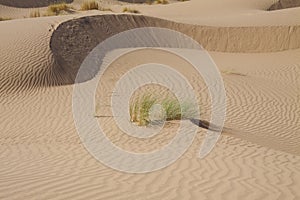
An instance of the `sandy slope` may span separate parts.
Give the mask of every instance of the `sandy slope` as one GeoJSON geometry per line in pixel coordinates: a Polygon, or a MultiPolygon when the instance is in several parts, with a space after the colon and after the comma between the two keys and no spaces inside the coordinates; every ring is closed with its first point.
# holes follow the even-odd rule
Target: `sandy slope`
{"type": "MultiPolygon", "coordinates": [[[[298,128],[300,124],[299,85],[300,67],[299,26],[260,27],[244,28],[227,28],[185,25],[143,16],[101,16],[69,20],[78,16],[66,16],[16,20],[0,22],[0,125],[1,129],[0,136],[0,199],[273,199],[296,199],[300,197],[299,189],[300,183],[300,141],[298,128]],[[203,46],[210,50],[211,55],[222,73],[227,94],[227,117],[225,123],[226,130],[213,151],[203,160],[197,158],[199,148],[204,138],[205,130],[200,128],[192,146],[176,163],[160,171],[139,175],[122,173],[106,167],[92,157],[84,147],[77,134],[73,120],[72,107],[72,94],[74,77],[79,65],[86,54],[96,45],[107,37],[126,29],[150,25],[172,28],[181,31],[200,41],[203,46]],[[235,33],[236,37],[223,36],[229,33],[235,33]],[[247,40],[250,36],[255,42],[251,43],[247,40]],[[229,38],[231,42],[225,43],[229,38]]],[[[126,149],[138,151],[146,151],[167,143],[175,126],[169,125],[164,132],[167,137],[159,137],[147,143],[121,135],[111,117],[99,118],[114,143],[126,149]]],[[[142,52],[130,55],[138,59],[125,58],[127,68],[146,59],[161,59],[167,62],[172,61],[171,55],[142,52]]],[[[111,65],[105,76],[108,86],[117,81],[119,76],[127,70],[114,70],[120,65],[111,65]]],[[[202,91],[200,77],[194,77],[190,68],[181,72],[186,74],[197,91],[202,91]]],[[[161,8],[157,6],[149,9],[149,13],[154,11],[163,14],[159,9],[175,9],[177,3],[161,8]]],[[[209,109],[209,100],[203,92],[198,101],[209,109]]],[[[232,8],[242,12],[241,3],[228,1],[232,8]]],[[[260,26],[262,22],[251,16],[251,22],[244,22],[260,26]]],[[[191,11],[184,20],[189,21],[197,15],[195,11],[191,11]]],[[[295,20],[277,11],[278,18],[285,17],[291,19],[290,26],[295,20]]],[[[207,20],[207,24],[223,21],[217,16],[217,20],[207,20]]],[[[109,96],[111,90],[103,84],[105,94],[109,96]]],[[[192,1],[186,6],[195,6],[197,1],[192,1]]],[[[205,113],[202,118],[208,119],[209,115],[205,113]]],[[[263,24],[269,21],[262,17],[263,24]]],[[[280,22],[273,20],[272,25],[280,22]]],[[[283,12],[293,13],[293,10],[283,12]]]]}
{"type": "Polygon", "coordinates": [[[221,3],[217,0],[205,1],[192,0],[186,2],[174,3],[167,6],[163,5],[159,5],[151,7],[145,6],[132,6],[139,10],[144,14],[161,18],[174,20],[180,22],[194,24],[218,26],[235,26],[239,27],[244,26],[259,26],[282,25],[299,25],[300,21],[299,22],[300,9],[299,7],[274,11],[265,11],[275,2],[272,0],[256,0],[252,1],[236,0],[228,0],[221,3]]]}

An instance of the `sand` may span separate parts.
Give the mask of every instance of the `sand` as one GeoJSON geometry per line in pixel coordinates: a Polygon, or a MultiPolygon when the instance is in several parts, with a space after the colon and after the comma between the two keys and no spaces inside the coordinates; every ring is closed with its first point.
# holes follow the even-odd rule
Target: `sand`
{"type": "MultiPolygon", "coordinates": [[[[140,10],[144,15],[109,14],[96,11],[76,13],[72,15],[23,19],[22,13],[29,13],[30,9],[9,7],[0,5],[0,17],[9,12],[14,20],[0,22],[0,149],[0,199],[273,199],[300,199],[300,143],[299,128],[300,124],[299,85],[300,67],[299,8],[284,9],[270,12],[265,10],[272,5],[273,1],[239,1],[229,0],[224,2],[191,0],[187,2],[173,3],[169,5],[147,5],[125,4],[140,10]],[[208,51],[220,70],[225,86],[227,98],[227,111],[224,130],[221,137],[212,152],[202,160],[198,158],[199,149],[205,137],[206,129],[199,128],[193,144],[181,158],[171,165],[161,170],[143,174],[130,174],[111,169],[95,159],[85,148],[77,133],[72,112],[72,98],[74,82],[77,71],[84,58],[97,44],[110,36],[128,29],[150,26],[169,28],[185,33],[200,43],[208,51]]],[[[152,59],[171,64],[179,69],[181,64],[185,66],[182,71],[198,93],[198,101],[203,110],[201,119],[209,120],[211,103],[202,79],[194,73],[193,69],[168,54],[162,54],[156,51],[139,51],[109,66],[99,87],[99,95],[105,96],[105,105],[109,104],[113,83],[117,82],[120,76],[135,65],[152,59]]],[[[110,107],[105,106],[98,114],[108,115],[97,119],[108,132],[108,136],[113,143],[127,150],[139,152],[147,152],[165,145],[173,136],[179,122],[175,121],[168,124],[162,133],[149,140],[141,140],[122,134],[109,114],[110,107]]],[[[111,6],[116,12],[122,7],[123,3],[115,2],[111,6]]],[[[165,91],[157,89],[157,93],[162,95],[165,91]]],[[[75,6],[81,1],[74,1],[75,6]]]]}
{"type": "Polygon", "coordinates": [[[300,5],[300,1],[294,0],[290,1],[292,0],[281,0],[277,2],[272,5],[268,10],[273,10],[284,9],[288,8],[299,7],[300,5]]]}
{"type": "MultiPolygon", "coordinates": [[[[17,1],[1,0],[0,3],[0,4],[12,7],[25,8],[46,7],[44,6],[46,6],[57,3],[62,2],[63,1],[57,0],[29,0],[17,1]]],[[[73,0],[67,0],[63,2],[69,3],[73,2],[73,0]]]]}

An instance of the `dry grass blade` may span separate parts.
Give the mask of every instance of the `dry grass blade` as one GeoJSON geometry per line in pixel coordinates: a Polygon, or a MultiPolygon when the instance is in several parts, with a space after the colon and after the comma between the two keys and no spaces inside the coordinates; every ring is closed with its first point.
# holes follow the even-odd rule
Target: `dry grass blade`
{"type": "Polygon", "coordinates": [[[12,20],[10,19],[12,18],[1,17],[0,16],[0,21],[12,20]]]}
{"type": "Polygon", "coordinates": [[[86,1],[82,3],[81,6],[81,10],[98,10],[99,8],[99,4],[95,1],[86,1]]]}
{"type": "Polygon", "coordinates": [[[135,14],[140,13],[138,10],[129,8],[127,7],[125,7],[124,9],[123,7],[123,12],[133,13],[137,13],[135,14]]]}
{"type": "Polygon", "coordinates": [[[41,15],[39,10],[35,10],[30,12],[30,17],[33,18],[40,17],[41,15]]]}
{"type": "Polygon", "coordinates": [[[63,11],[69,11],[70,7],[65,3],[60,3],[56,4],[53,4],[49,6],[47,12],[47,16],[58,15],[63,11]]]}

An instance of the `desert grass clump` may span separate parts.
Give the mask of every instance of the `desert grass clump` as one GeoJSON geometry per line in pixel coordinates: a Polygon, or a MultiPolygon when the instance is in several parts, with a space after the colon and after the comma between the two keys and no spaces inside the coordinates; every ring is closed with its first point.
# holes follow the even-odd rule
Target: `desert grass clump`
{"type": "Polygon", "coordinates": [[[129,8],[127,7],[125,7],[124,9],[123,7],[123,12],[133,13],[137,13],[135,14],[140,13],[138,10],[129,8]]]}
{"type": "Polygon", "coordinates": [[[131,122],[135,123],[140,126],[145,126],[149,124],[151,120],[150,121],[149,113],[150,115],[150,110],[155,104],[159,104],[161,105],[164,112],[164,118],[166,121],[177,120],[192,118],[196,114],[191,103],[185,102],[181,105],[177,99],[171,98],[167,98],[159,101],[158,99],[153,97],[150,95],[145,95],[138,99],[137,99],[130,104],[129,112],[130,114],[130,118],[131,122]]]}
{"type": "Polygon", "coordinates": [[[86,10],[97,10],[99,9],[99,5],[96,1],[92,0],[90,1],[86,1],[81,4],[81,10],[85,11],[86,10]]]}
{"type": "Polygon", "coordinates": [[[166,121],[176,120],[187,119],[191,118],[196,117],[196,110],[194,109],[196,105],[194,105],[191,103],[187,101],[186,101],[181,104],[180,104],[178,100],[173,98],[167,98],[162,101],[161,104],[165,112],[166,121]]]}
{"type": "Polygon", "coordinates": [[[54,15],[58,15],[63,11],[69,11],[70,7],[65,3],[56,3],[58,4],[53,4],[49,6],[48,5],[47,15],[50,16],[54,15]]]}
{"type": "Polygon", "coordinates": [[[12,20],[11,19],[13,18],[1,17],[0,16],[0,21],[12,20]]]}
{"type": "Polygon", "coordinates": [[[168,4],[169,3],[168,0],[155,0],[155,3],[158,4],[168,4]]]}
{"type": "Polygon", "coordinates": [[[156,102],[157,100],[150,95],[144,95],[142,98],[138,99],[132,104],[130,106],[130,114],[131,122],[137,123],[139,126],[143,126],[147,125],[150,121],[149,116],[149,112],[151,108],[156,102]]]}
{"type": "Polygon", "coordinates": [[[153,4],[154,0],[146,0],[145,3],[150,5],[153,4]]]}
{"type": "Polygon", "coordinates": [[[167,0],[147,0],[146,3],[150,5],[155,4],[167,4],[170,2],[167,0]]]}
{"type": "Polygon", "coordinates": [[[30,12],[30,17],[33,18],[40,17],[41,15],[39,10],[34,10],[30,12]]]}

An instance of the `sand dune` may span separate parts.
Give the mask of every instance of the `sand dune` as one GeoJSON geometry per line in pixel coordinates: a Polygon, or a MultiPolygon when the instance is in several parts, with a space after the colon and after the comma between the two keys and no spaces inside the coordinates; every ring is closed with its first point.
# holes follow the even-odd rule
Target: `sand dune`
{"type": "MultiPolygon", "coordinates": [[[[197,41],[206,49],[211,51],[232,52],[271,52],[299,48],[300,44],[299,34],[300,30],[299,26],[267,27],[249,27],[239,28],[231,27],[223,28],[187,25],[145,16],[117,15],[103,15],[99,16],[95,16],[79,18],[65,22],[56,27],[56,22],[47,22],[49,19],[34,19],[38,23],[44,23],[39,27],[33,29],[37,30],[35,34],[26,34],[27,38],[23,37],[22,41],[6,40],[1,44],[3,45],[2,52],[7,51],[7,47],[16,48],[16,45],[22,44],[24,47],[33,46],[27,43],[33,40],[40,39],[39,46],[34,46],[30,54],[40,56],[42,51],[46,51],[44,57],[40,59],[32,60],[32,66],[39,65],[32,70],[28,71],[25,66],[29,64],[23,62],[23,65],[13,65],[10,70],[15,70],[14,76],[7,77],[7,73],[3,73],[1,88],[4,91],[17,90],[15,89],[23,90],[23,87],[63,85],[73,83],[79,67],[81,63],[88,53],[100,42],[113,35],[126,30],[134,28],[150,26],[168,28],[179,31],[188,35],[197,41]],[[40,45],[47,45],[45,38],[50,36],[54,32],[50,41],[50,50],[41,49],[40,45]],[[25,73],[20,69],[26,70],[25,73]],[[42,32],[40,36],[38,31],[42,32]],[[25,82],[26,85],[20,84],[25,82]],[[9,85],[14,84],[14,86],[9,85]]],[[[10,27],[20,24],[30,24],[32,22],[24,20],[15,22],[6,22],[3,26],[2,37],[7,37],[10,33],[10,27]]],[[[1,60],[13,60],[16,62],[23,57],[13,59],[14,54],[7,55],[3,52],[2,56],[10,56],[10,58],[4,58],[1,60]]],[[[24,31],[24,26],[19,26],[19,29],[24,31]]],[[[5,63],[9,66],[13,63],[5,63]]]]}
{"type": "Polygon", "coordinates": [[[163,5],[150,6],[142,5],[133,5],[132,7],[137,9],[146,15],[166,19],[183,23],[196,24],[221,27],[228,27],[236,26],[234,27],[257,26],[271,26],[294,25],[299,25],[300,9],[299,7],[279,10],[272,12],[266,10],[275,2],[272,0],[255,0],[251,1],[229,0],[220,4],[220,1],[216,0],[207,1],[189,0],[191,1],[173,3],[167,6],[163,5]]]}
{"type": "Polygon", "coordinates": [[[77,70],[85,57],[98,43],[113,35],[130,29],[149,26],[167,28],[181,32],[191,37],[202,45],[206,49],[210,51],[231,52],[273,52],[291,49],[295,49],[300,47],[300,26],[285,26],[263,27],[243,27],[239,28],[233,27],[219,27],[197,26],[182,24],[150,17],[135,15],[101,15],[81,18],[68,21],[59,25],[53,34],[50,45],[56,62],[61,66],[63,72],[65,70],[70,78],[64,80],[72,80],[76,77],[77,70]]]}
{"type": "MultiPolygon", "coordinates": [[[[74,15],[28,19],[22,19],[0,22],[0,157],[0,199],[273,199],[298,199],[300,195],[300,143],[299,132],[300,120],[299,116],[300,110],[299,100],[300,52],[299,24],[286,22],[283,26],[274,21],[271,26],[262,26],[256,18],[244,23],[257,25],[249,27],[189,25],[168,20],[138,15],[122,15],[89,16],[74,15]],[[132,174],[120,172],[107,167],[92,157],[85,148],[77,133],[73,118],[72,105],[73,84],[78,68],[85,57],[97,44],[109,37],[125,30],[147,26],[170,28],[185,33],[199,42],[208,50],[218,67],[224,80],[227,97],[227,115],[223,134],[213,151],[204,159],[196,158],[207,130],[199,128],[194,142],[185,154],[173,164],[159,171],[143,174],[132,174]]],[[[102,105],[107,107],[100,110],[100,114],[108,114],[110,100],[114,84],[127,71],[139,63],[147,62],[151,59],[173,65],[185,75],[198,93],[197,97],[203,111],[201,118],[206,120],[210,118],[210,99],[202,79],[188,65],[166,53],[148,50],[131,53],[109,66],[98,89],[105,100],[102,105]]],[[[106,116],[98,119],[114,144],[129,151],[146,152],[163,146],[169,142],[178,126],[178,120],[167,125],[162,134],[147,141],[130,137],[118,129],[112,117],[106,116]]],[[[169,5],[171,11],[178,7],[194,7],[199,4],[213,5],[215,2],[191,1],[169,5]]],[[[149,7],[147,12],[172,18],[171,13],[159,12],[169,7],[159,6],[149,7]]],[[[241,2],[230,0],[225,6],[242,11],[241,2]]],[[[182,12],[191,12],[183,21],[191,21],[198,13],[187,10],[182,12]]],[[[269,1],[261,1],[257,7],[269,5],[269,1]]],[[[281,17],[282,11],[274,11],[272,15],[281,17]]],[[[219,18],[203,24],[220,23],[219,18]]],[[[164,91],[156,89],[157,95],[163,95],[164,91]]],[[[255,7],[253,2],[243,6],[255,7]]],[[[86,120],[86,128],[90,127],[90,122],[86,120]]]]}
{"type": "MultiPolygon", "coordinates": [[[[12,7],[24,8],[28,8],[43,7],[48,6],[48,5],[60,2],[61,2],[63,1],[59,0],[24,0],[20,1],[8,0],[0,0],[0,4],[12,7]]],[[[69,3],[73,2],[73,0],[64,0],[63,2],[64,2],[69,3]]]]}

